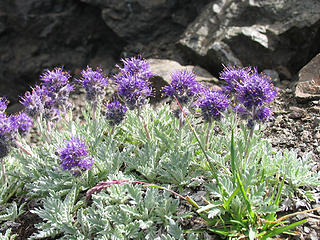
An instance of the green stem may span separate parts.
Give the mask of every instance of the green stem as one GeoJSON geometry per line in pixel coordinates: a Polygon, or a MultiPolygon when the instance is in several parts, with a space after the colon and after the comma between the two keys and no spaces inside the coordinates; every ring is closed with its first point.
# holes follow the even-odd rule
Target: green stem
{"type": "Polygon", "coordinates": [[[151,140],[151,137],[148,129],[147,124],[145,120],[145,119],[141,113],[141,110],[139,106],[138,111],[138,115],[142,121],[143,123],[144,129],[146,133],[146,138],[147,136],[148,140],[151,140]]]}
{"type": "Polygon", "coordinates": [[[1,158],[1,169],[3,181],[3,185],[4,184],[6,183],[5,168],[4,164],[4,160],[5,159],[1,158]]]}
{"type": "Polygon", "coordinates": [[[205,145],[207,147],[205,147],[207,151],[209,148],[209,140],[211,129],[212,123],[210,122],[209,124],[208,122],[207,131],[205,145]]]}
{"type": "Polygon", "coordinates": [[[245,152],[244,155],[244,159],[243,157],[245,164],[246,162],[246,166],[248,165],[248,161],[247,163],[249,152],[249,148],[251,141],[251,140],[253,136],[254,126],[251,129],[250,127],[250,131],[247,139],[245,152]]]}
{"type": "Polygon", "coordinates": [[[185,118],[196,139],[206,159],[209,166],[210,170],[214,177],[218,186],[219,186],[222,191],[223,189],[223,188],[219,181],[217,173],[216,173],[213,165],[210,161],[209,157],[206,152],[206,151],[202,145],[198,136],[191,124],[187,116],[183,110],[183,109],[178,100],[174,95],[174,97],[175,99],[185,118]]]}
{"type": "Polygon", "coordinates": [[[20,142],[16,141],[15,144],[25,153],[30,156],[32,156],[32,155],[20,142]]]}
{"type": "Polygon", "coordinates": [[[95,122],[97,118],[97,104],[93,104],[92,109],[92,117],[95,122]]]}

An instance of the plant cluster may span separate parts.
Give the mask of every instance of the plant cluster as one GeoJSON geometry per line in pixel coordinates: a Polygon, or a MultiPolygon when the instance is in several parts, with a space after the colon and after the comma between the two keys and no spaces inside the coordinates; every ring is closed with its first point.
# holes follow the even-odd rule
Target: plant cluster
{"type": "Polygon", "coordinates": [[[314,165],[309,154],[300,159],[294,151],[275,151],[268,140],[262,138],[263,124],[273,117],[271,110],[267,105],[276,97],[277,92],[268,77],[254,68],[225,67],[220,77],[226,84],[222,89],[206,88],[196,81],[194,72],[180,71],[172,73],[172,82],[163,89],[163,93],[177,103],[178,108],[173,111],[167,103],[154,110],[147,101],[153,94],[150,79],[153,75],[146,60],[139,56],[122,60],[122,66],[117,65],[118,73],[107,78],[101,68],[93,69],[89,67],[82,71],[80,78],[71,83],[71,75],[60,68],[45,71],[40,77],[41,83],[21,97],[21,102],[25,107],[24,111],[13,116],[5,113],[9,101],[0,97],[0,153],[2,172],[0,195],[0,220],[2,224],[0,236],[5,239],[14,239],[10,225],[26,211],[25,202],[37,198],[41,204],[29,210],[43,220],[34,226],[39,230],[28,239],[41,239],[49,237],[62,239],[205,239],[207,234],[216,234],[223,238],[234,239],[269,239],[305,223],[307,218],[290,224],[285,216],[278,219],[282,199],[299,194],[312,201],[312,194],[308,189],[319,184],[319,173],[310,171],[314,165]],[[87,104],[80,117],[73,118],[69,95],[77,85],[85,89],[87,104]],[[196,192],[199,187],[205,189],[206,193],[201,204],[185,194],[185,189],[196,192]],[[24,137],[33,125],[40,132],[37,136],[39,144],[33,145],[24,137]],[[182,220],[201,218],[204,223],[196,229],[182,227],[182,220]],[[106,87],[114,87],[115,93],[109,100],[105,100],[106,87]],[[182,212],[182,204],[188,204],[190,208],[182,212]],[[205,183],[197,181],[201,177],[205,183]]]}

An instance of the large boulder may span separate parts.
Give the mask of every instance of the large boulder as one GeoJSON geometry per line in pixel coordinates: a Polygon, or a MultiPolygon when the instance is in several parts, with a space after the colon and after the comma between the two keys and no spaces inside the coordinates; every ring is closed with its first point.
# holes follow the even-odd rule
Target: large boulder
{"type": "Polygon", "coordinates": [[[101,18],[101,11],[99,8],[82,3],[76,0],[13,0],[11,1],[0,1],[0,96],[7,96],[13,102],[17,101],[18,95],[22,95],[29,86],[39,79],[39,75],[44,69],[64,65],[66,70],[73,71],[77,68],[84,68],[87,64],[100,65],[113,65],[118,58],[124,42],[108,27],[105,24],[101,18]]]}
{"type": "Polygon", "coordinates": [[[299,78],[296,86],[295,93],[296,98],[301,101],[316,100],[320,99],[320,53],[319,53],[306,65],[299,71],[299,78]]]}
{"type": "Polygon", "coordinates": [[[155,91],[155,97],[151,101],[158,102],[164,98],[162,95],[162,88],[167,85],[171,83],[171,75],[177,71],[185,71],[194,72],[196,76],[196,81],[201,82],[204,86],[209,87],[213,87],[218,88],[217,84],[218,84],[219,80],[212,76],[208,71],[203,68],[199,66],[187,65],[184,66],[177,62],[173,60],[167,59],[148,59],[149,66],[151,71],[154,75],[150,80],[152,86],[155,91]]]}
{"type": "Polygon", "coordinates": [[[173,36],[182,33],[185,28],[199,13],[201,8],[211,0],[201,0],[200,3],[196,0],[81,0],[81,1],[91,5],[98,6],[102,11],[102,17],[107,26],[109,26],[117,35],[130,42],[132,41],[136,42],[137,41],[145,43],[158,40],[155,38],[164,38],[168,35],[173,36]]]}
{"type": "Polygon", "coordinates": [[[236,1],[230,0],[216,0],[208,4],[202,13],[187,29],[181,38],[179,44],[194,62],[206,67],[215,73],[219,72],[222,68],[222,64],[243,66],[252,65],[257,66],[261,69],[269,68],[274,69],[288,68],[291,72],[295,73],[320,50],[320,1],[316,0],[240,0],[236,1]]]}

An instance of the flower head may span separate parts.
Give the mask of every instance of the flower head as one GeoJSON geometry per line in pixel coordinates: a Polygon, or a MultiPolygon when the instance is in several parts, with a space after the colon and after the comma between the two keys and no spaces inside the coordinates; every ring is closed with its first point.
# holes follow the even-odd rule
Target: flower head
{"type": "Polygon", "coordinates": [[[106,106],[107,110],[106,111],[106,118],[109,122],[110,125],[113,126],[120,124],[123,120],[125,116],[127,109],[125,105],[121,103],[117,100],[113,100],[113,101],[107,103],[106,106]]]}
{"type": "Polygon", "coordinates": [[[248,78],[244,81],[240,83],[235,86],[236,96],[238,101],[244,105],[249,110],[254,107],[261,107],[264,103],[268,103],[272,101],[277,96],[277,92],[271,82],[270,78],[263,74],[258,74],[257,70],[255,69],[248,78]]]}
{"type": "Polygon", "coordinates": [[[64,71],[63,72],[63,67],[59,68],[60,67],[57,67],[53,69],[55,70],[49,71],[51,70],[45,70],[45,72],[40,76],[40,80],[43,81],[43,85],[46,87],[49,92],[57,92],[68,83],[70,77],[71,77],[69,73],[64,71]]]}
{"type": "Polygon", "coordinates": [[[192,98],[194,96],[202,91],[202,86],[198,83],[195,80],[196,76],[193,72],[183,71],[177,71],[171,75],[172,80],[170,84],[169,85],[164,87],[163,90],[164,95],[166,95],[172,97],[177,97],[178,101],[183,105],[189,103],[192,98]]]}
{"type": "Polygon", "coordinates": [[[96,68],[98,69],[94,70],[88,66],[87,67],[85,71],[84,69],[81,73],[82,77],[81,78],[76,81],[78,81],[80,85],[84,87],[86,91],[86,97],[87,101],[88,101],[95,104],[99,101],[97,100],[103,99],[103,98],[105,94],[105,89],[108,84],[108,81],[106,77],[105,77],[101,68],[96,68]]]}
{"type": "Polygon", "coordinates": [[[47,93],[46,89],[38,85],[36,85],[32,90],[32,92],[27,91],[23,97],[22,96],[20,102],[23,106],[24,104],[26,114],[30,116],[31,117],[36,117],[43,113],[44,111],[44,104],[46,101],[47,93]]]}
{"type": "Polygon", "coordinates": [[[248,110],[244,107],[241,105],[235,105],[231,106],[232,110],[237,114],[239,114],[237,115],[241,117],[239,118],[246,119],[250,116],[250,112],[248,112],[248,110]]]}
{"type": "Polygon", "coordinates": [[[250,74],[252,70],[251,67],[242,68],[232,67],[224,67],[224,69],[220,74],[220,79],[221,79],[225,80],[226,84],[223,89],[224,92],[229,95],[230,94],[235,93],[236,89],[238,85],[239,84],[245,81],[250,77],[250,74]]]}
{"type": "Polygon", "coordinates": [[[6,109],[8,104],[9,103],[7,99],[3,97],[0,97],[0,114],[5,112],[6,109]]]}
{"type": "Polygon", "coordinates": [[[41,75],[40,80],[43,81],[43,89],[45,89],[45,94],[48,98],[46,99],[45,106],[45,112],[44,116],[49,119],[53,120],[54,119],[58,119],[60,111],[64,112],[72,106],[68,101],[70,93],[74,89],[73,85],[69,83],[70,73],[63,71],[63,68],[56,67],[53,71],[47,70],[41,75]]]}
{"type": "Polygon", "coordinates": [[[21,97],[21,99],[20,103],[24,105],[25,109],[25,113],[29,116],[33,118],[35,118],[41,115],[44,115],[46,111],[50,112],[53,105],[53,101],[51,97],[48,95],[50,95],[48,90],[43,86],[36,85],[33,89],[32,87],[32,92],[27,91],[23,97],[21,97]]]}
{"type": "Polygon", "coordinates": [[[264,105],[273,101],[277,94],[277,92],[272,83],[270,77],[269,77],[262,73],[259,74],[256,68],[241,68],[232,67],[228,68],[225,68],[223,72],[220,74],[220,78],[224,79],[227,84],[224,90],[230,96],[235,100],[233,109],[243,118],[248,119],[248,126],[250,129],[254,129],[255,122],[263,122],[270,118],[272,114],[270,109],[264,105]]]}
{"type": "Polygon", "coordinates": [[[204,91],[203,96],[199,98],[197,105],[198,105],[201,110],[202,116],[204,120],[210,123],[213,120],[220,120],[222,116],[222,114],[228,107],[230,103],[230,102],[227,97],[222,91],[211,89],[204,91]]]}
{"type": "Polygon", "coordinates": [[[116,79],[121,81],[121,79],[126,77],[127,76],[135,76],[141,79],[142,80],[147,81],[154,75],[150,70],[149,64],[141,55],[137,57],[136,57],[121,59],[123,63],[123,68],[118,65],[115,66],[120,70],[119,74],[115,75],[116,79]]]}
{"type": "Polygon", "coordinates": [[[86,145],[83,140],[82,140],[78,138],[74,137],[70,140],[66,142],[66,147],[62,148],[59,150],[60,158],[60,163],[61,167],[65,170],[69,170],[75,174],[79,174],[79,171],[83,171],[91,169],[93,160],[88,155],[89,151],[86,145]]]}
{"type": "Polygon", "coordinates": [[[118,94],[120,98],[124,101],[130,110],[132,110],[145,104],[147,97],[148,97],[153,95],[151,87],[150,88],[151,83],[143,80],[136,76],[134,76],[128,75],[120,81],[118,82],[117,87],[118,94]]]}
{"type": "Polygon", "coordinates": [[[32,119],[25,113],[23,112],[19,112],[19,113],[15,115],[11,115],[9,118],[11,123],[11,126],[22,136],[27,134],[33,125],[32,119]]]}
{"type": "Polygon", "coordinates": [[[259,122],[264,122],[270,118],[271,116],[272,118],[272,112],[270,108],[266,107],[262,107],[262,108],[257,109],[254,116],[252,117],[256,120],[261,121],[259,122]]]}
{"type": "Polygon", "coordinates": [[[63,110],[68,109],[71,107],[71,103],[67,100],[69,100],[70,93],[74,90],[74,86],[73,85],[68,83],[69,84],[67,84],[61,88],[59,90],[57,93],[52,93],[48,95],[51,95],[51,100],[49,105],[51,105],[56,109],[58,110],[62,108],[63,110]]]}
{"type": "Polygon", "coordinates": [[[51,120],[58,119],[59,117],[60,111],[65,112],[71,105],[68,101],[70,93],[74,88],[72,84],[68,83],[68,79],[70,78],[70,73],[64,72],[62,68],[56,68],[52,71],[46,70],[41,76],[41,80],[43,81],[42,85],[38,85],[33,88],[31,92],[26,92],[24,96],[22,97],[20,102],[25,106],[25,113],[29,116],[33,118],[40,116],[44,117],[51,120]]]}
{"type": "Polygon", "coordinates": [[[153,96],[151,85],[149,78],[153,76],[149,68],[149,64],[145,60],[140,57],[136,58],[132,58],[128,59],[121,59],[125,66],[122,68],[117,66],[120,70],[119,74],[113,75],[116,83],[116,88],[119,96],[131,110],[135,108],[140,107],[145,104],[147,97],[153,96]]]}
{"type": "Polygon", "coordinates": [[[0,134],[0,159],[6,157],[10,152],[10,148],[7,141],[6,140],[4,136],[0,134]]]}
{"type": "Polygon", "coordinates": [[[4,114],[0,114],[0,135],[4,135],[11,131],[11,126],[10,121],[6,115],[4,114]]]}
{"type": "Polygon", "coordinates": [[[2,158],[8,155],[10,151],[10,147],[13,143],[13,139],[14,140],[16,136],[16,132],[14,127],[11,123],[10,118],[8,117],[4,114],[0,114],[0,158],[2,158]]]}

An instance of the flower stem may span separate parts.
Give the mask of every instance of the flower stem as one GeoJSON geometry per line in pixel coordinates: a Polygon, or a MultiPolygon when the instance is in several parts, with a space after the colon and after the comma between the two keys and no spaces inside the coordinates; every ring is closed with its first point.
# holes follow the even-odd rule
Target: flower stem
{"type": "Polygon", "coordinates": [[[6,182],[6,178],[5,171],[4,160],[5,159],[1,158],[1,170],[3,182],[4,185],[6,182]]]}
{"type": "Polygon", "coordinates": [[[248,163],[247,163],[249,152],[249,146],[251,142],[252,136],[253,136],[254,126],[251,128],[250,129],[249,134],[247,140],[246,147],[245,151],[244,156],[243,158],[246,163],[246,167],[248,163]]]}
{"type": "Polygon", "coordinates": [[[144,126],[144,129],[146,133],[146,137],[150,140],[151,140],[151,138],[148,128],[147,124],[145,120],[145,119],[141,113],[141,111],[139,107],[138,110],[138,115],[142,121],[144,126]]]}
{"type": "Polygon", "coordinates": [[[212,163],[211,162],[208,155],[207,155],[206,151],[202,145],[198,136],[196,132],[192,126],[187,116],[183,110],[183,109],[177,98],[175,96],[175,99],[185,118],[188,124],[196,139],[207,161],[210,171],[215,179],[216,180],[216,184],[219,186],[222,191],[224,191],[224,189],[220,182],[217,174],[212,163]]]}
{"type": "Polygon", "coordinates": [[[94,121],[96,121],[97,115],[96,110],[97,112],[97,105],[95,104],[93,104],[92,109],[92,117],[94,121]]]}
{"type": "Polygon", "coordinates": [[[209,124],[208,122],[207,131],[205,145],[205,149],[208,150],[209,148],[209,140],[211,129],[212,123],[210,122],[209,124]]]}
{"type": "Polygon", "coordinates": [[[32,156],[32,154],[25,148],[24,147],[20,142],[16,141],[15,144],[25,153],[30,156],[32,156]]]}

